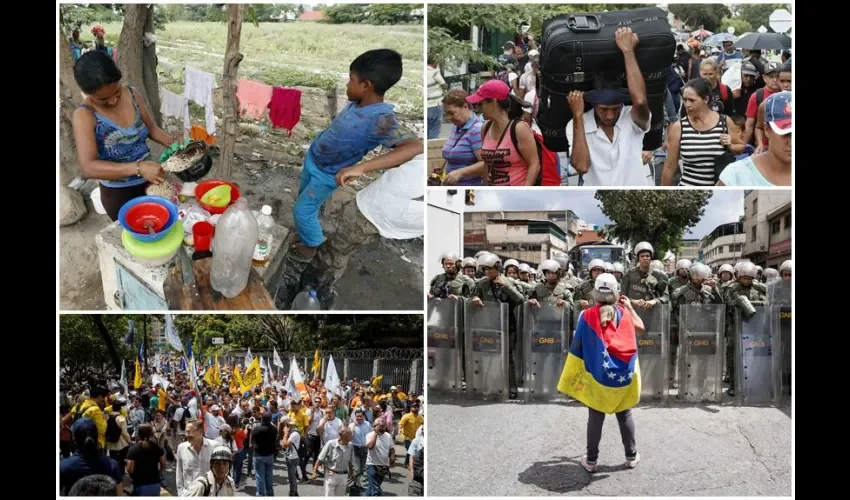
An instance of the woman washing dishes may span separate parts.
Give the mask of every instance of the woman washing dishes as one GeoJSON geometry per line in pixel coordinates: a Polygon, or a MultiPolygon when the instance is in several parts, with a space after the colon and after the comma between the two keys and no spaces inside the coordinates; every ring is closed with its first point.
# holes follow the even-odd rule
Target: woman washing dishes
{"type": "Polygon", "coordinates": [[[147,142],[149,138],[167,147],[177,141],[156,125],[149,114],[144,98],[134,88],[123,83],[120,70],[109,56],[99,51],[91,51],[82,55],[74,67],[74,77],[81,90],[87,95],[84,101],[74,112],[72,123],[79,164],[86,177],[99,180],[101,201],[111,221],[117,220],[120,208],[129,200],[145,195],[145,190],[149,183],[158,184],[164,181],[164,172],[159,164],[153,161],[147,142]]]}
{"type": "Polygon", "coordinates": [[[768,150],[728,165],[721,174],[716,186],[733,186],[738,187],[761,186],[790,186],[792,173],[792,126],[793,94],[787,90],[770,95],[765,102],[765,122],[770,125],[764,128],[764,132],[767,137],[769,146],[768,150]]]}
{"type": "Polygon", "coordinates": [[[581,312],[578,318],[575,333],[557,389],[588,406],[589,412],[587,427],[587,454],[581,458],[581,465],[590,473],[596,472],[599,447],[605,415],[612,413],[616,414],[625,450],[626,468],[635,468],[641,458],[636,448],[634,423],[630,409],[638,403],[641,391],[640,372],[638,363],[636,337],[644,332],[644,324],[632,307],[631,302],[625,295],[620,295],[618,282],[612,274],[602,273],[594,281],[593,298],[595,305],[581,312]]]}

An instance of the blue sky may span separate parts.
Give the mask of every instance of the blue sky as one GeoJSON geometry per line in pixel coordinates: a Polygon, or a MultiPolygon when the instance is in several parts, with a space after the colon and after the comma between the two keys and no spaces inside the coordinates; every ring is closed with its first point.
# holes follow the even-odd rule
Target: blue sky
{"type": "MultiPolygon", "coordinates": [[[[579,190],[547,190],[525,189],[521,190],[511,189],[508,190],[475,190],[475,207],[466,207],[466,211],[494,211],[535,210],[558,211],[571,209],[582,219],[590,223],[605,225],[611,222],[602,213],[598,202],[594,197],[595,191],[579,190]]],[[[743,198],[744,194],[743,190],[715,190],[705,209],[705,214],[698,224],[689,230],[690,234],[686,234],[685,238],[701,238],[721,224],[736,221],[744,212],[743,198]]]]}

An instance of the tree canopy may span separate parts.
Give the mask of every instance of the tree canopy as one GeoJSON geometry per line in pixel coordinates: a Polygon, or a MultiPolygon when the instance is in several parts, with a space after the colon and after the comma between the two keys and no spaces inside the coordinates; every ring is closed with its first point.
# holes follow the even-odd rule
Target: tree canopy
{"type": "Polygon", "coordinates": [[[322,9],[329,22],[334,24],[357,23],[376,25],[394,25],[415,22],[421,19],[415,12],[421,8],[421,4],[337,4],[322,9]]]}
{"type": "Polygon", "coordinates": [[[601,210],[613,223],[605,227],[606,233],[619,241],[634,245],[641,241],[648,241],[653,245],[656,255],[663,255],[667,251],[675,251],[680,248],[685,230],[696,225],[704,214],[705,207],[713,193],[708,190],[667,191],[655,190],[598,190],[594,197],[601,202],[601,210]]]}
{"type": "MultiPolygon", "coordinates": [[[[422,315],[342,315],[173,315],[174,324],[184,348],[192,338],[194,354],[199,358],[247,348],[258,350],[275,348],[280,352],[306,353],[315,349],[328,350],[403,347],[422,348],[422,315]],[[226,344],[219,346],[212,345],[212,338],[223,337],[226,344]]],[[[99,366],[112,363],[106,344],[94,321],[94,315],[62,315],[60,319],[60,364],[71,366],[99,366]]],[[[145,319],[148,333],[153,333],[154,321],[164,328],[164,315],[126,315],[100,315],[120,359],[134,359],[140,343],[144,341],[145,319]],[[135,320],[134,346],[129,346],[124,343],[130,318],[135,320]]]]}
{"type": "Polygon", "coordinates": [[[731,13],[726,5],[720,4],[672,4],[668,5],[668,10],[688,25],[696,29],[701,26],[708,31],[717,32],[720,30],[722,21],[725,18],[731,17],[731,13]]]}
{"type": "Polygon", "coordinates": [[[749,23],[753,32],[761,26],[768,28],[771,31],[769,18],[771,13],[778,9],[787,8],[782,4],[764,4],[757,3],[753,4],[740,4],[737,9],[739,18],[749,23]]]}

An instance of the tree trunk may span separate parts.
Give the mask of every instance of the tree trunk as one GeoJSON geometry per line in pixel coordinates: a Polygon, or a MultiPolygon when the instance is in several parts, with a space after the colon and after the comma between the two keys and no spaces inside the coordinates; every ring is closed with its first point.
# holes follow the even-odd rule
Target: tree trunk
{"type": "Polygon", "coordinates": [[[92,314],[92,319],[104,342],[114,366],[118,373],[120,373],[121,367],[121,362],[111,336],[104,324],[100,314],[92,314]]]}
{"type": "MultiPolygon", "coordinates": [[[[156,69],[158,61],[156,54],[156,43],[146,46],[143,44],[143,81],[146,91],[148,108],[151,115],[157,126],[162,127],[161,103],[159,93],[158,77],[156,69]]],[[[148,6],[148,12],[146,22],[144,28],[144,33],[154,33],[154,4],[148,6]]]]}
{"type": "Polygon", "coordinates": [[[126,4],[124,11],[124,20],[118,44],[118,64],[126,83],[132,86],[143,95],[147,103],[151,102],[146,88],[143,68],[144,54],[143,34],[150,13],[149,8],[143,4],[126,4]]]}
{"type": "Polygon", "coordinates": [[[59,27],[60,40],[59,44],[60,64],[60,110],[59,116],[60,126],[60,184],[64,186],[69,184],[74,177],[81,174],[78,163],[71,122],[74,110],[82,101],[81,91],[74,78],[73,71],[74,62],[68,39],[59,27]]]}
{"type": "Polygon", "coordinates": [[[235,139],[238,132],[238,102],[236,96],[238,67],[244,57],[239,51],[239,47],[245,6],[240,4],[232,4],[228,6],[229,12],[228,35],[224,63],[224,69],[222,82],[223,104],[224,109],[223,120],[223,131],[221,135],[219,165],[218,175],[225,179],[230,179],[232,174],[232,167],[235,150],[235,139]]]}

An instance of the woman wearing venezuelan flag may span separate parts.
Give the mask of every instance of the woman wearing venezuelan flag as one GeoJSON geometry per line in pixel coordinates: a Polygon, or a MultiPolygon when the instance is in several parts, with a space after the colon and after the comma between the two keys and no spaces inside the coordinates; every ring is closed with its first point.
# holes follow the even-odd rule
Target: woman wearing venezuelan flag
{"type": "Polygon", "coordinates": [[[637,352],[636,333],[644,332],[644,324],[625,295],[620,295],[618,282],[612,274],[604,273],[595,278],[593,295],[595,305],[585,310],[579,315],[575,333],[557,389],[588,406],[589,412],[587,431],[587,454],[581,458],[581,465],[591,474],[596,471],[603,424],[606,414],[616,414],[625,449],[626,467],[635,468],[640,460],[635,441],[635,426],[630,409],[639,402],[640,394],[640,375],[637,352]]]}

